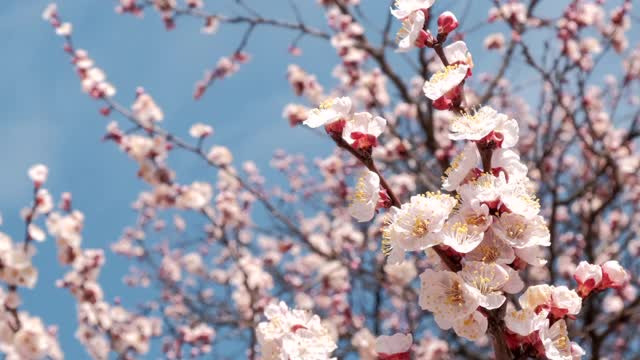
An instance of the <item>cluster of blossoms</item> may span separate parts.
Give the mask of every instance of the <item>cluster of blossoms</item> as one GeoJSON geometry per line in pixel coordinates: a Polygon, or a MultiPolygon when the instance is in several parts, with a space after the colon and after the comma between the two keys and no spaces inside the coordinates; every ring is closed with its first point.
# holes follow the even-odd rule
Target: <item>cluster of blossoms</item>
{"type": "Polygon", "coordinates": [[[15,313],[20,301],[19,297],[14,293],[5,294],[1,292],[0,299],[4,305],[0,313],[0,318],[2,322],[0,329],[0,333],[2,337],[0,344],[0,349],[6,356],[6,360],[38,360],[45,359],[62,360],[64,357],[57,340],[57,328],[53,326],[45,327],[41,319],[22,311],[15,313]]]}
{"type": "Polygon", "coordinates": [[[34,190],[34,200],[31,206],[22,210],[21,214],[26,224],[26,236],[23,243],[15,242],[9,235],[0,232],[0,281],[7,285],[7,291],[0,291],[0,350],[5,354],[7,359],[21,359],[38,360],[47,358],[56,360],[64,358],[57,339],[57,328],[53,326],[45,327],[41,319],[19,309],[22,302],[19,292],[20,287],[34,288],[38,279],[38,271],[32,263],[32,259],[36,249],[32,241],[44,241],[46,236],[43,230],[36,224],[42,217],[46,217],[53,207],[52,198],[46,189],[42,187],[47,180],[48,170],[44,165],[39,164],[30,168],[28,174],[32,182],[34,190]]]}
{"type": "Polygon", "coordinates": [[[328,329],[323,326],[319,317],[302,310],[290,310],[284,302],[277,304],[270,304],[265,310],[264,314],[268,321],[259,323],[256,329],[257,338],[261,348],[263,359],[279,359],[283,360],[290,359],[328,359],[330,354],[337,347],[328,329]]]}
{"type": "Polygon", "coordinates": [[[45,327],[40,319],[20,310],[21,299],[17,289],[21,287],[34,288],[39,273],[31,261],[36,249],[32,241],[44,241],[47,235],[36,223],[43,219],[48,232],[56,241],[59,262],[72,268],[57,285],[69,289],[78,302],[78,314],[79,324],[76,336],[94,359],[108,359],[111,351],[121,354],[143,354],[148,352],[151,339],[161,333],[159,320],[129,312],[119,305],[110,305],[103,298],[103,291],[97,280],[100,269],[104,264],[104,256],[101,250],[81,249],[84,214],[71,208],[71,195],[67,193],[62,194],[58,209],[54,208],[52,197],[43,186],[47,179],[48,171],[44,165],[34,165],[28,173],[34,187],[34,204],[21,212],[27,227],[25,243],[14,243],[8,235],[0,232],[0,245],[2,252],[0,263],[0,280],[6,284],[8,291],[0,293],[0,298],[3,305],[0,312],[2,339],[0,347],[8,359],[62,359],[63,355],[56,338],[57,331],[55,327],[45,327]]]}
{"type": "Polygon", "coordinates": [[[75,66],[77,73],[81,80],[82,90],[95,98],[111,97],[115,95],[116,89],[111,83],[107,81],[105,73],[99,68],[95,66],[93,61],[85,50],[80,49],[74,50],[68,41],[72,33],[72,25],[67,22],[61,22],[58,15],[56,4],[50,4],[45,10],[42,15],[43,19],[51,24],[55,29],[57,34],[67,39],[64,50],[72,55],[72,60],[75,66]]]}
{"type": "Polygon", "coordinates": [[[629,15],[631,8],[631,0],[625,0],[622,5],[612,10],[608,20],[603,8],[594,3],[580,0],[568,7],[557,23],[558,37],[563,42],[563,50],[569,58],[583,69],[588,71],[594,67],[594,56],[602,52],[601,42],[598,38],[584,34],[583,28],[594,27],[603,38],[610,38],[613,48],[618,52],[624,51],[629,44],[625,34],[631,27],[631,21],[629,15]]]}
{"type": "Polygon", "coordinates": [[[46,327],[41,319],[19,309],[22,302],[21,297],[18,291],[19,287],[34,287],[37,279],[37,272],[31,263],[31,256],[35,250],[30,244],[26,247],[21,244],[13,244],[11,239],[3,233],[0,236],[3,254],[1,262],[2,274],[1,281],[7,284],[8,291],[0,291],[0,349],[8,359],[15,360],[27,359],[32,360],[48,359],[59,360],[64,358],[57,339],[57,328],[53,326],[46,327]],[[7,245],[13,247],[13,249],[7,249],[7,245]]]}
{"type": "Polygon", "coordinates": [[[32,258],[36,249],[32,246],[25,247],[20,244],[14,243],[10,237],[4,233],[0,233],[0,262],[2,265],[0,268],[0,280],[7,284],[14,286],[33,288],[36,283],[38,274],[37,270],[32,264],[32,258]]]}
{"type": "MultiPolygon", "coordinates": [[[[112,351],[119,354],[145,354],[149,352],[151,340],[162,333],[159,319],[136,314],[129,311],[119,304],[110,304],[103,298],[103,291],[97,280],[101,269],[105,261],[103,251],[94,249],[80,250],[80,253],[74,258],[71,264],[72,269],[58,282],[58,286],[67,289],[75,298],[78,304],[77,309],[79,322],[76,336],[94,359],[108,359],[112,351]]],[[[68,238],[61,237],[56,239],[59,246],[59,253],[67,244],[68,238]]],[[[76,227],[75,239],[80,240],[79,228],[76,227]]],[[[68,229],[68,235],[74,230],[68,229]]]]}
{"type": "Polygon", "coordinates": [[[443,48],[442,45],[446,40],[449,34],[459,27],[459,23],[454,14],[448,11],[441,14],[437,20],[438,29],[435,37],[425,26],[430,15],[430,9],[436,0],[415,1],[411,0],[399,0],[391,10],[392,15],[402,21],[402,26],[397,35],[398,47],[399,51],[408,51],[414,48],[422,48],[427,47],[436,49],[439,56],[433,75],[423,84],[423,91],[426,97],[433,101],[433,107],[439,110],[448,110],[459,107],[463,97],[463,89],[465,80],[472,75],[473,61],[466,45],[463,41],[457,41],[443,48]]]}
{"type": "Polygon", "coordinates": [[[343,80],[343,82],[351,84],[357,82],[361,75],[361,65],[367,60],[368,56],[367,52],[357,46],[358,40],[364,33],[364,29],[360,24],[355,21],[351,15],[345,14],[336,6],[331,6],[327,11],[327,18],[329,26],[336,32],[331,38],[331,45],[336,49],[338,56],[342,59],[342,64],[334,69],[334,74],[340,73],[343,80]]]}
{"type": "MultiPolygon", "coordinates": [[[[527,168],[512,149],[519,139],[517,121],[486,106],[471,113],[462,113],[449,122],[449,139],[467,141],[463,151],[455,157],[443,180],[443,189],[456,194],[431,193],[411,197],[409,202],[393,208],[376,172],[365,170],[358,180],[351,196],[350,214],[359,221],[371,220],[378,209],[391,207],[386,217],[383,233],[383,250],[388,257],[388,264],[401,264],[404,260],[406,251],[427,251],[430,255],[437,256],[432,248],[452,260],[439,262],[421,275],[420,307],[434,313],[436,323],[443,329],[453,328],[458,335],[471,340],[480,340],[488,330],[490,311],[507,306],[504,335],[511,350],[523,353],[536,353],[551,359],[578,359],[584,352],[577,344],[569,341],[566,318],[575,318],[581,309],[582,299],[595,289],[620,288],[626,283],[627,274],[616,261],[610,261],[600,266],[581,263],[574,274],[579,286],[577,292],[564,286],[541,285],[529,287],[520,298],[521,310],[515,310],[504,294],[518,294],[525,286],[518,273],[528,265],[537,267],[545,265],[540,247],[550,246],[550,234],[527,175],[527,168]]],[[[384,128],[384,120],[365,113],[353,113],[351,99],[345,97],[329,101],[310,112],[304,123],[312,127],[324,126],[333,139],[344,141],[356,151],[369,150],[377,144],[376,140],[384,128]]]]}
{"type": "Polygon", "coordinates": [[[205,94],[206,90],[214,81],[223,79],[229,77],[238,71],[241,64],[248,62],[250,58],[249,55],[241,51],[237,51],[230,57],[223,57],[219,59],[213,70],[205,71],[204,78],[197,82],[193,96],[196,100],[201,98],[205,94]]]}
{"type": "Polygon", "coordinates": [[[610,260],[600,265],[593,265],[583,260],[575,269],[574,278],[578,284],[578,292],[582,297],[586,297],[594,291],[600,291],[611,288],[620,289],[628,283],[628,273],[622,268],[618,262],[614,260],[610,260]]]}
{"type": "Polygon", "coordinates": [[[518,140],[518,127],[516,121],[488,107],[482,107],[472,114],[464,113],[451,121],[449,127],[451,140],[467,140],[463,151],[454,159],[443,180],[443,189],[455,192],[455,197],[438,193],[412,197],[411,201],[390,213],[384,233],[384,241],[390,256],[389,261],[403,261],[405,252],[435,248],[455,260],[454,267],[444,262],[432,269],[427,269],[421,276],[420,307],[434,313],[436,323],[443,329],[453,328],[458,335],[473,340],[478,340],[487,332],[489,312],[504,306],[506,299],[505,294],[520,293],[524,285],[518,273],[527,265],[540,266],[544,264],[540,257],[540,246],[549,246],[550,235],[526,175],[528,169],[520,162],[518,154],[511,150],[518,140]]]}
{"type": "MultiPolygon", "coordinates": [[[[404,52],[414,47],[434,47],[439,53],[440,67],[423,86],[424,93],[436,109],[457,111],[448,124],[449,140],[466,140],[464,148],[452,161],[443,178],[443,189],[453,193],[449,195],[440,192],[414,196],[406,204],[394,204],[375,167],[369,166],[369,158],[387,122],[368,113],[355,113],[352,99],[345,97],[327,100],[300,118],[304,124],[314,128],[322,126],[338,145],[354,153],[369,168],[362,172],[350,197],[350,214],[358,221],[370,221],[379,208],[391,208],[385,219],[383,234],[383,249],[390,265],[404,262],[406,251],[423,251],[442,260],[420,274],[421,284],[419,303],[422,309],[433,312],[437,324],[443,329],[453,329],[459,336],[472,340],[479,340],[493,327],[492,337],[507,337],[509,350],[521,354],[534,354],[551,359],[578,359],[584,352],[577,344],[569,342],[566,318],[578,315],[583,299],[591,290],[622,286],[626,275],[617,262],[605,264],[607,268],[615,268],[614,280],[603,280],[593,268],[585,276],[582,264],[578,269],[579,293],[565,287],[537,286],[528,288],[520,299],[521,310],[515,310],[504,294],[517,294],[525,288],[519,272],[529,265],[539,267],[545,264],[542,248],[550,246],[550,234],[534,193],[535,186],[527,176],[528,169],[514,150],[519,138],[518,122],[486,105],[468,113],[461,109],[464,80],[472,74],[473,62],[465,43],[460,40],[443,48],[442,44],[458,24],[453,13],[443,13],[438,20],[438,37],[423,28],[433,1],[397,1],[391,14],[404,22],[398,35],[399,49],[404,52]],[[497,318],[498,308],[511,308],[504,320],[497,318]]],[[[520,14],[526,18],[526,10],[520,9],[520,14]]]]}

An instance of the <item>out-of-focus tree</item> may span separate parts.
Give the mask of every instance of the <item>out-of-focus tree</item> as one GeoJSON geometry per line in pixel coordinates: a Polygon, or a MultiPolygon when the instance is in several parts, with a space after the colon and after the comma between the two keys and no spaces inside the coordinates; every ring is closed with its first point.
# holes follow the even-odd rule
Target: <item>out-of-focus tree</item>
{"type": "Polygon", "coordinates": [[[542,0],[487,2],[488,16],[479,24],[466,24],[472,1],[397,0],[393,3],[361,4],[360,0],[317,0],[317,9],[325,14],[326,24],[310,24],[293,0],[289,1],[292,17],[271,18],[260,13],[248,0],[228,0],[238,10],[228,14],[208,9],[203,0],[119,0],[115,11],[127,17],[158,11],[168,31],[190,20],[202,23],[202,32],[214,36],[219,27],[240,26],[237,50],[222,59],[195,84],[194,99],[204,99],[208,88],[235,75],[250,58],[252,34],[268,26],[291,32],[290,54],[299,55],[309,37],[326,41],[335,49],[334,86],[319,83],[312,70],[282,63],[292,90],[292,102],[282,110],[294,133],[309,128],[336,144],[334,153],[315,160],[278,151],[270,164],[287,180],[265,180],[255,162],[235,163],[231,150],[216,143],[213,127],[202,123],[185,124],[191,138],[183,138],[163,128],[163,108],[141,87],[127,107],[96,62],[72,40],[73,29],[53,3],[42,14],[61,38],[84,92],[99,104],[100,113],[108,119],[105,138],[138,165],[138,177],[149,186],[132,202],[138,218],[111,245],[110,252],[129,258],[134,266],[124,281],[133,288],[154,286],[156,295],[133,310],[105,300],[98,276],[106,258],[103,250],[82,248],[83,215],[66,192],[57,205],[45,187],[48,169],[42,164],[30,168],[34,200],[22,213],[26,230],[21,242],[1,234],[0,279],[6,287],[1,294],[0,349],[10,359],[62,359],[55,330],[21,307],[20,288],[37,286],[38,271],[30,262],[38,242],[51,237],[58,245],[58,260],[70,270],[56,285],[69,291],[77,303],[77,326],[76,335],[93,359],[142,359],[156,345],[166,358],[273,359],[495,359],[630,359],[640,357],[640,298],[637,294],[640,245],[640,155],[637,150],[640,127],[640,48],[630,33],[635,21],[631,1],[572,0],[557,6],[555,15],[540,11],[542,0]],[[501,60],[492,73],[476,74],[465,36],[486,25],[508,30],[487,35],[481,51],[500,53],[501,60]],[[215,181],[184,181],[171,165],[175,152],[186,152],[217,172],[215,181]],[[366,12],[390,8],[385,20],[376,24],[366,12]],[[508,71],[518,65],[526,80],[508,71]]]}

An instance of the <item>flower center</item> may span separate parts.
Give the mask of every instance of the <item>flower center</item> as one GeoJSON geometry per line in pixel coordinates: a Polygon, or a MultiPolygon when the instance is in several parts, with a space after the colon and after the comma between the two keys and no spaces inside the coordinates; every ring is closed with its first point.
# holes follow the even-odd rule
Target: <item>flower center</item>
{"type": "Polygon", "coordinates": [[[450,305],[455,305],[462,306],[464,302],[463,292],[462,289],[462,285],[458,281],[454,281],[452,285],[447,289],[445,293],[446,297],[446,303],[450,305]]]}
{"type": "Polygon", "coordinates": [[[515,223],[507,229],[507,234],[510,238],[515,239],[520,239],[526,230],[527,226],[525,224],[519,223],[515,223]]]}
{"type": "Polygon", "coordinates": [[[324,101],[319,105],[319,109],[325,110],[331,108],[333,105],[335,101],[336,100],[331,98],[324,101]]]}
{"type": "Polygon", "coordinates": [[[496,247],[489,246],[485,245],[482,245],[478,247],[479,250],[482,255],[482,261],[487,263],[491,263],[496,261],[499,257],[500,253],[496,247]]]}
{"type": "Polygon", "coordinates": [[[488,277],[481,274],[476,274],[476,276],[473,281],[472,285],[479,290],[482,294],[486,294],[491,292],[495,289],[489,286],[491,279],[488,277]]]}
{"type": "Polygon", "coordinates": [[[525,311],[524,310],[520,311],[513,310],[510,316],[517,320],[522,321],[523,321],[526,319],[527,315],[525,311]]]}
{"type": "Polygon", "coordinates": [[[458,243],[463,243],[466,239],[468,235],[469,230],[468,225],[462,222],[458,222],[452,225],[452,231],[454,235],[454,237],[460,242],[458,243]]]}
{"type": "Polygon", "coordinates": [[[364,177],[360,177],[357,182],[355,186],[355,190],[351,197],[351,201],[354,202],[364,203],[367,202],[368,198],[366,190],[366,186],[365,182],[364,177]]]}
{"type": "Polygon", "coordinates": [[[566,336],[562,335],[554,342],[557,348],[561,350],[567,350],[569,342],[567,337],[566,336]]]}
{"type": "Polygon", "coordinates": [[[459,64],[453,64],[448,66],[447,66],[443,69],[439,71],[432,76],[429,81],[431,83],[439,82],[445,79],[449,76],[450,72],[455,70],[456,69],[461,65],[459,64]]]}
{"type": "Polygon", "coordinates": [[[466,218],[466,224],[474,226],[479,226],[485,223],[486,221],[486,217],[483,215],[473,215],[475,216],[470,216],[466,218]]]}
{"type": "Polygon", "coordinates": [[[414,223],[412,227],[412,235],[419,238],[423,237],[429,230],[429,220],[423,219],[416,217],[414,223]]]}
{"type": "Polygon", "coordinates": [[[445,171],[445,174],[448,176],[455,170],[459,167],[464,158],[464,153],[460,153],[456,156],[455,156],[451,163],[449,168],[445,171]]]}

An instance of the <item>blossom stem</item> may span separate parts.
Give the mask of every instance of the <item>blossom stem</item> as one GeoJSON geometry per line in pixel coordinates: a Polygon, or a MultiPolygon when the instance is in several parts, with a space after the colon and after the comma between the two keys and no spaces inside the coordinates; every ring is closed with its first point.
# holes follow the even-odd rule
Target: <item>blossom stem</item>
{"type": "Polygon", "coordinates": [[[494,356],[495,360],[509,360],[513,359],[511,352],[507,345],[504,335],[504,323],[503,319],[506,311],[506,303],[499,308],[488,312],[489,332],[492,338],[492,343],[494,351],[494,356]]]}
{"type": "Polygon", "coordinates": [[[442,44],[443,43],[439,42],[435,44],[433,48],[436,53],[442,62],[445,67],[450,65],[448,60],[446,56],[442,47],[442,44]]]}
{"type": "Polygon", "coordinates": [[[492,163],[492,155],[493,151],[492,149],[483,147],[478,145],[478,148],[481,158],[484,172],[491,172],[492,166],[491,161],[492,163]]]}

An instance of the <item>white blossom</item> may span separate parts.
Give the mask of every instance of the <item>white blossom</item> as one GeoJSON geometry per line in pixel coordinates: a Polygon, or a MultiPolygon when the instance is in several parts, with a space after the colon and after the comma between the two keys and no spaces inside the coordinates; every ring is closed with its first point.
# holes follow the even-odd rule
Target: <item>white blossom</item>
{"type": "MultiPolygon", "coordinates": [[[[139,94],[131,108],[132,108],[133,116],[140,122],[141,126],[145,127],[151,127],[155,122],[159,122],[163,120],[164,116],[163,112],[150,95],[146,93],[139,94]]],[[[101,80],[95,80],[98,82],[105,80],[103,79],[101,80]]]]}
{"type": "Polygon", "coordinates": [[[521,215],[513,213],[503,213],[494,223],[493,230],[497,236],[512,246],[518,248],[522,248],[534,246],[550,246],[550,234],[543,216],[538,216],[528,219],[521,215]]]}
{"type": "Polygon", "coordinates": [[[377,353],[382,357],[390,357],[394,355],[408,354],[411,347],[413,343],[413,339],[411,334],[397,333],[391,336],[379,336],[376,340],[376,344],[375,348],[377,353]]]}
{"type": "Polygon", "coordinates": [[[233,160],[233,156],[231,152],[227,147],[221,146],[213,146],[210,150],[207,155],[207,160],[213,164],[217,166],[227,166],[231,164],[233,160]]]}
{"type": "Polygon", "coordinates": [[[564,320],[559,320],[549,327],[548,321],[541,327],[539,334],[541,340],[544,347],[546,357],[550,360],[571,360],[573,359],[571,351],[571,342],[568,337],[568,333],[566,324],[564,320]]]}
{"type": "Polygon", "coordinates": [[[562,310],[562,312],[571,315],[577,315],[580,311],[582,307],[582,299],[575,291],[570,289],[563,285],[564,286],[554,286],[552,290],[552,306],[553,308],[562,310]]]}
{"type": "Polygon", "coordinates": [[[329,99],[322,103],[319,107],[314,109],[309,112],[307,119],[302,123],[312,128],[316,128],[340,120],[346,120],[352,117],[352,103],[350,98],[346,97],[339,97],[341,98],[329,99]]]}
{"type": "Polygon", "coordinates": [[[467,76],[469,66],[465,64],[458,64],[460,63],[447,66],[432,75],[430,79],[424,83],[423,90],[425,96],[431,100],[436,100],[443,96],[458,86],[467,76]]]}
{"type": "Polygon", "coordinates": [[[41,185],[45,183],[47,179],[48,175],[48,169],[45,165],[41,164],[36,164],[29,169],[28,174],[29,178],[36,184],[41,185]]]}
{"type": "MultiPolygon", "coordinates": [[[[469,70],[473,69],[474,65],[472,57],[465,42],[460,40],[452,43],[443,48],[443,51],[447,59],[450,64],[462,63],[468,66],[469,70]]],[[[436,57],[435,63],[439,68],[443,67],[443,63],[439,57],[436,57]]]]}
{"type": "Polygon", "coordinates": [[[422,309],[430,311],[434,313],[435,320],[441,329],[448,329],[452,327],[456,320],[464,318],[473,313],[479,305],[481,295],[478,290],[466,284],[462,277],[455,273],[448,271],[435,271],[428,268],[421,276],[421,288],[419,296],[419,304],[422,309]]]}
{"type": "Polygon", "coordinates": [[[501,289],[507,282],[509,278],[509,274],[500,265],[493,263],[487,263],[471,261],[466,263],[463,268],[459,273],[460,277],[469,285],[479,290],[479,305],[489,310],[495,309],[501,306],[506,299],[502,293],[501,289]]]}
{"type": "Polygon", "coordinates": [[[507,173],[506,177],[508,182],[516,182],[521,181],[526,178],[528,170],[526,165],[520,162],[520,157],[516,152],[510,149],[500,148],[494,150],[492,154],[492,160],[491,164],[493,169],[499,169],[507,173]]]}
{"type": "Polygon", "coordinates": [[[345,123],[342,135],[343,139],[349,144],[357,148],[363,148],[375,146],[377,145],[377,137],[379,137],[385,129],[387,121],[383,118],[378,116],[374,116],[367,112],[354,113],[354,116],[345,123]]]}
{"type": "Polygon", "coordinates": [[[627,273],[624,268],[620,265],[618,261],[614,260],[610,260],[601,265],[601,267],[605,284],[607,287],[611,287],[618,288],[623,286],[627,282],[629,277],[627,273]]]}
{"type": "Polygon", "coordinates": [[[499,238],[489,229],[484,235],[482,242],[470,252],[465,255],[465,259],[469,261],[481,261],[487,263],[495,263],[504,265],[512,263],[515,258],[515,254],[511,246],[499,238]]]}
{"type": "Polygon", "coordinates": [[[506,327],[511,331],[522,336],[526,336],[540,329],[546,322],[548,313],[543,311],[538,313],[530,308],[524,308],[521,310],[515,310],[513,306],[509,302],[504,319],[506,327]]]}
{"type": "Polygon", "coordinates": [[[412,13],[419,10],[426,10],[430,8],[436,0],[396,0],[394,3],[394,8],[391,8],[391,14],[397,18],[401,20],[407,17],[412,13]]]}
{"type": "Polygon", "coordinates": [[[190,136],[196,138],[201,138],[206,137],[212,134],[214,129],[210,126],[202,123],[197,123],[192,125],[189,131],[190,136]]]}
{"type": "Polygon", "coordinates": [[[403,204],[400,209],[392,208],[387,222],[388,224],[383,231],[383,245],[386,246],[385,252],[389,255],[389,262],[400,262],[404,257],[404,251],[412,251],[421,250],[439,243],[439,239],[433,235],[441,231],[446,220],[456,203],[455,199],[448,195],[437,193],[429,193],[425,195],[412,196],[409,203],[403,204]]]}
{"type": "Polygon", "coordinates": [[[397,32],[396,39],[398,46],[398,52],[406,52],[416,47],[416,42],[422,34],[425,21],[425,16],[423,11],[415,11],[402,21],[402,28],[397,32]]]}
{"type": "Polygon", "coordinates": [[[486,333],[488,326],[488,320],[483,314],[478,311],[474,311],[473,313],[463,318],[456,320],[453,325],[453,329],[457,335],[470,340],[475,341],[480,339],[486,333]]]}
{"type": "Polygon", "coordinates": [[[499,113],[489,106],[484,106],[474,112],[470,113],[464,113],[451,121],[449,125],[449,138],[453,140],[465,140],[478,141],[484,138],[492,132],[496,133],[501,140],[501,148],[509,148],[515,146],[518,140],[518,136],[519,129],[516,120],[510,119],[507,115],[499,113]]]}
{"type": "Polygon", "coordinates": [[[602,281],[603,276],[601,267],[597,265],[592,265],[585,261],[581,261],[576,268],[574,274],[574,278],[578,284],[578,291],[582,297],[587,295],[595,288],[599,286],[602,281]]]}
{"type": "Polygon", "coordinates": [[[56,29],[56,34],[63,37],[70,36],[72,33],[73,27],[71,23],[67,22],[60,24],[56,29]]]}
{"type": "Polygon", "coordinates": [[[323,326],[319,317],[303,310],[290,310],[283,301],[278,304],[271,304],[267,306],[264,313],[267,320],[258,324],[256,334],[263,358],[268,359],[291,360],[330,360],[330,354],[336,349],[336,345],[327,328],[323,326]]]}
{"type": "Polygon", "coordinates": [[[475,144],[471,143],[467,143],[462,151],[457,156],[453,158],[449,167],[445,172],[446,177],[443,179],[442,186],[444,190],[453,191],[467,179],[471,170],[477,167],[480,158],[475,144]]]}
{"type": "Polygon", "coordinates": [[[448,246],[461,253],[468,253],[477,247],[483,240],[485,232],[492,222],[493,217],[489,213],[489,208],[484,204],[472,203],[468,205],[464,202],[462,208],[447,220],[440,234],[443,244],[448,246]]]}
{"type": "Polygon", "coordinates": [[[360,222],[365,222],[371,220],[375,214],[376,207],[379,199],[380,185],[380,177],[375,173],[368,170],[363,170],[357,181],[353,192],[350,196],[350,200],[349,211],[350,215],[360,222]]]}

